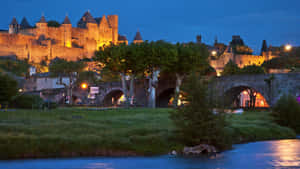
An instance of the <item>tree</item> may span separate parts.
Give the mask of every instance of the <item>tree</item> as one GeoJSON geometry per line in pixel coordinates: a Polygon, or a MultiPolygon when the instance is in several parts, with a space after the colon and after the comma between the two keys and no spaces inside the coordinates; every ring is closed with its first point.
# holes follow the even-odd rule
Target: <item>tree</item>
{"type": "Polygon", "coordinates": [[[291,95],[283,95],[277,102],[274,107],[273,110],[272,115],[275,119],[278,124],[292,128],[298,133],[300,133],[300,106],[295,97],[291,95]]]}
{"type": "Polygon", "coordinates": [[[137,63],[139,58],[133,59],[135,55],[134,47],[130,47],[125,44],[116,45],[112,45],[101,49],[95,53],[95,55],[94,60],[99,62],[104,65],[104,69],[107,69],[112,72],[120,75],[122,83],[122,87],[126,102],[126,106],[129,106],[130,103],[133,98],[132,93],[128,91],[134,91],[133,86],[132,84],[128,90],[127,84],[127,80],[125,79],[130,79],[130,85],[134,82],[135,73],[138,73],[135,71],[133,71],[134,65],[138,65],[137,63]]]}
{"type": "Polygon", "coordinates": [[[263,68],[263,67],[255,65],[251,65],[243,67],[240,71],[241,74],[265,74],[265,72],[263,68]]]}
{"type": "Polygon", "coordinates": [[[178,44],[176,45],[177,49],[177,53],[174,53],[173,58],[174,56],[173,63],[171,59],[171,64],[166,68],[168,72],[170,72],[175,73],[176,77],[176,82],[175,95],[173,105],[176,107],[178,103],[178,99],[180,91],[180,88],[185,77],[189,75],[190,73],[194,71],[198,71],[202,73],[205,73],[209,67],[209,65],[207,59],[209,55],[209,53],[206,46],[193,43],[188,43],[190,44],[178,44]]]}
{"type": "Polygon", "coordinates": [[[183,98],[186,103],[183,107],[180,107],[175,110],[171,112],[171,116],[170,116],[174,123],[176,128],[177,138],[184,144],[189,146],[193,146],[201,144],[207,144],[217,146],[218,148],[222,148],[232,145],[227,139],[228,138],[224,131],[225,126],[226,126],[224,114],[222,113],[213,113],[212,104],[209,102],[207,85],[198,77],[193,73],[188,79],[186,84],[183,86],[184,96],[183,98]]]}
{"type": "Polygon", "coordinates": [[[240,74],[240,69],[236,63],[234,63],[231,59],[225,66],[223,71],[222,74],[222,75],[226,76],[227,75],[233,75],[240,74]]]}
{"type": "Polygon", "coordinates": [[[13,97],[17,95],[18,89],[18,85],[17,81],[13,79],[13,78],[6,74],[0,73],[0,104],[3,105],[7,105],[13,98],[13,97]]]}
{"type": "Polygon", "coordinates": [[[58,59],[52,61],[49,66],[49,70],[53,76],[57,76],[61,79],[60,80],[59,84],[64,85],[67,90],[68,95],[69,99],[69,104],[73,105],[72,95],[73,87],[74,89],[75,82],[78,76],[78,73],[82,72],[85,66],[86,65],[82,62],[78,61],[69,61],[62,59],[58,59]],[[67,76],[69,79],[69,84],[63,82],[62,79],[63,76],[67,76]]]}
{"type": "Polygon", "coordinates": [[[48,27],[60,27],[60,23],[54,20],[52,20],[48,21],[48,25],[47,23],[48,27]]]}
{"type": "Polygon", "coordinates": [[[90,71],[83,71],[82,73],[81,71],[78,75],[77,83],[86,82],[90,84],[94,84],[97,83],[98,79],[97,80],[96,72],[90,71]]]}
{"type": "Polygon", "coordinates": [[[145,54],[143,58],[145,69],[146,77],[148,77],[148,107],[153,108],[157,107],[156,106],[156,90],[158,82],[158,79],[160,72],[167,68],[171,66],[175,59],[174,55],[175,56],[177,56],[177,47],[172,44],[162,41],[158,41],[156,42],[149,42],[151,43],[145,42],[143,44],[144,54],[145,54]]]}
{"type": "Polygon", "coordinates": [[[4,59],[0,59],[0,69],[1,69],[5,72],[10,72],[18,76],[23,76],[24,78],[27,74],[28,70],[30,66],[26,60],[20,60],[4,59]]]}

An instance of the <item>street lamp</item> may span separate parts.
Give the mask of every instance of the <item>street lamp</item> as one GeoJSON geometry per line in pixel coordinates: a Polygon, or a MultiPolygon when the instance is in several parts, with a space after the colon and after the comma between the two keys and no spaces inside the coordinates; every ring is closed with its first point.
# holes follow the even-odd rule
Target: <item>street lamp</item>
{"type": "Polygon", "coordinates": [[[211,52],[212,56],[216,56],[217,54],[218,53],[214,50],[211,52]]]}
{"type": "Polygon", "coordinates": [[[293,47],[291,46],[293,45],[288,44],[287,45],[286,44],[284,48],[286,52],[287,52],[291,51],[293,47]]]}
{"type": "Polygon", "coordinates": [[[81,86],[81,88],[85,90],[85,89],[89,88],[88,87],[87,83],[82,83],[81,86]]]}

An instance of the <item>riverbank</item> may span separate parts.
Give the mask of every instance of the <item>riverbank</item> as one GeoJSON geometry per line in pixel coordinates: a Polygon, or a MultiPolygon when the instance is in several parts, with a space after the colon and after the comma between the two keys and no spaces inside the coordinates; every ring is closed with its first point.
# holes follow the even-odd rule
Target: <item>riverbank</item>
{"type": "MultiPolygon", "coordinates": [[[[174,127],[168,113],[172,109],[146,109],[142,108],[126,109],[100,110],[102,111],[74,108],[61,108],[54,110],[19,110],[4,112],[0,112],[0,159],[29,158],[54,157],[81,156],[143,156],[164,154],[173,149],[177,149],[184,146],[174,141],[174,127]]],[[[280,126],[272,122],[272,119],[267,112],[247,112],[242,115],[228,115],[227,120],[230,126],[225,129],[232,137],[235,143],[239,143],[253,141],[296,138],[296,134],[291,129],[280,126]]]]}

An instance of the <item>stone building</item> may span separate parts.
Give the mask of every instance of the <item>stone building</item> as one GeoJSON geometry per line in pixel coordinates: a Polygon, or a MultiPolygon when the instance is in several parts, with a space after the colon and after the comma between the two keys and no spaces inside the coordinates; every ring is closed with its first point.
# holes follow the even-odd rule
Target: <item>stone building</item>
{"type": "Polygon", "coordinates": [[[27,59],[31,62],[38,63],[42,60],[51,60],[57,57],[69,60],[76,60],[82,58],[89,58],[93,56],[95,51],[101,47],[106,45],[124,43],[128,44],[127,38],[119,34],[118,15],[111,15],[94,18],[90,12],[86,12],[78,22],[77,27],[72,27],[70,20],[67,15],[59,27],[49,27],[46,19],[43,15],[33,28],[27,21],[25,17],[20,24],[17,22],[16,18],[13,18],[8,31],[0,31],[0,56],[16,56],[20,59],[27,59]]]}
{"type": "Polygon", "coordinates": [[[211,55],[209,59],[210,65],[215,69],[218,76],[220,75],[224,68],[227,63],[231,60],[235,63],[241,68],[251,65],[261,65],[266,61],[278,56],[277,53],[273,52],[273,46],[267,47],[266,41],[264,39],[261,51],[261,55],[253,55],[252,52],[253,52],[251,48],[247,47],[244,43],[243,39],[239,36],[233,36],[231,41],[229,45],[221,44],[223,43],[218,43],[216,39],[216,41],[213,46],[208,46],[209,52],[210,50],[211,55]],[[243,52],[237,50],[240,50],[234,47],[236,47],[242,47],[243,52]]]}

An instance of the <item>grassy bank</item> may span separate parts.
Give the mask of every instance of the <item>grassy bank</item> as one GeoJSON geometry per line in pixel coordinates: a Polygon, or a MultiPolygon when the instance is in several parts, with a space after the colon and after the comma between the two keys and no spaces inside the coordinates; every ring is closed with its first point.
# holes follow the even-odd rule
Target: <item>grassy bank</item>
{"type": "MultiPolygon", "coordinates": [[[[174,127],[168,113],[171,109],[120,109],[100,111],[75,108],[63,108],[49,111],[33,110],[20,110],[4,112],[0,112],[0,159],[14,158],[35,157],[77,156],[84,156],[105,155],[109,156],[130,155],[153,155],[166,153],[171,150],[182,146],[174,141],[174,127]]],[[[230,125],[226,131],[232,135],[235,143],[247,141],[266,140],[270,139],[291,138],[295,138],[295,133],[290,129],[276,125],[267,112],[250,112],[243,115],[230,115],[227,119],[230,125]]]]}

